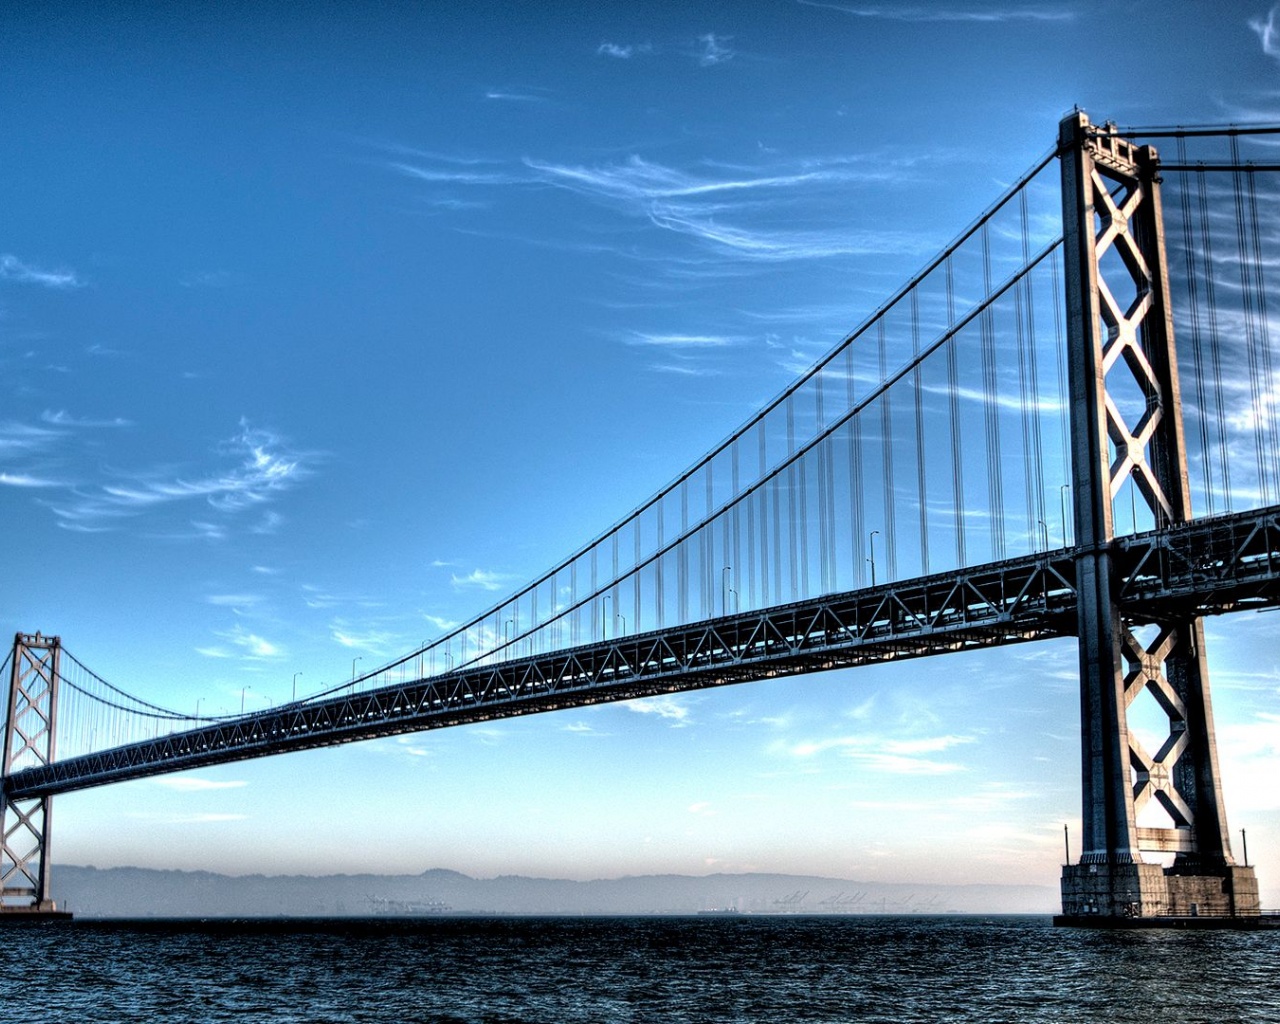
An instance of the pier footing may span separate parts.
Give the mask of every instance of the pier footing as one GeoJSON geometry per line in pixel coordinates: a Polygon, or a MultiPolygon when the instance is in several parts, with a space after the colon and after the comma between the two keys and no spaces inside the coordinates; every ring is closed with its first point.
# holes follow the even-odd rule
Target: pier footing
{"type": "Polygon", "coordinates": [[[73,915],[70,911],[58,910],[55,901],[44,901],[36,904],[8,905],[0,904],[0,927],[10,924],[34,923],[72,920],[73,915]]]}
{"type": "Polygon", "coordinates": [[[1096,915],[1054,915],[1053,922],[1054,926],[1106,930],[1164,928],[1186,930],[1249,930],[1280,929],[1280,916],[1264,915],[1235,917],[1163,916],[1140,918],[1121,918],[1096,915]]]}
{"type": "Polygon", "coordinates": [[[1257,878],[1252,867],[1228,866],[1217,870],[1192,872],[1153,864],[1132,863],[1128,864],[1080,864],[1064,866],[1061,885],[1063,913],[1055,918],[1055,924],[1074,927],[1111,928],[1171,927],[1192,928],[1262,928],[1257,878]]]}

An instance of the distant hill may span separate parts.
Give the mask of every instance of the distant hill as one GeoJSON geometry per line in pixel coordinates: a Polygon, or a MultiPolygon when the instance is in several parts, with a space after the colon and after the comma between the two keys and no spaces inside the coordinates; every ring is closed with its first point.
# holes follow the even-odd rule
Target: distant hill
{"type": "Polygon", "coordinates": [[[432,913],[530,915],[686,914],[728,908],[751,914],[920,913],[1051,913],[1057,910],[1058,891],[1052,886],[890,884],[801,875],[771,874],[653,875],[582,881],[511,876],[477,879],[455,871],[434,868],[419,875],[261,875],[231,876],[207,872],[68,866],[53,867],[53,890],[60,905],[83,917],[145,917],[364,916],[432,913]]]}

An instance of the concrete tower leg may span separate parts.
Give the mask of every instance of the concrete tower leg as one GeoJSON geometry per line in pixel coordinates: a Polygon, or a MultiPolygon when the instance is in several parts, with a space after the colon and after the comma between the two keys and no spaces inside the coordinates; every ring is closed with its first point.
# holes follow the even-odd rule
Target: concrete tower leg
{"type": "Polygon", "coordinates": [[[1082,743],[1083,847],[1079,863],[1063,869],[1061,923],[1112,925],[1185,917],[1225,921],[1259,915],[1257,887],[1251,868],[1234,865],[1220,792],[1201,620],[1131,622],[1120,612],[1111,552],[1114,497],[1128,482],[1159,530],[1187,521],[1191,513],[1161,213],[1157,154],[1152,147],[1138,147],[1077,111],[1060,124],[1071,403],[1072,480],[1075,510],[1082,743]],[[1128,708],[1138,699],[1153,699],[1169,718],[1169,735],[1157,751],[1149,753],[1128,728],[1128,708]],[[1142,397],[1141,409],[1116,398],[1109,385],[1142,397]],[[1171,867],[1143,861],[1143,852],[1174,857],[1171,867]]]}
{"type": "Polygon", "coordinates": [[[62,917],[50,895],[50,873],[51,797],[10,799],[7,783],[9,775],[22,768],[50,763],[54,757],[58,701],[60,639],[18,633],[14,642],[3,743],[0,809],[0,920],[33,915],[62,917]]]}

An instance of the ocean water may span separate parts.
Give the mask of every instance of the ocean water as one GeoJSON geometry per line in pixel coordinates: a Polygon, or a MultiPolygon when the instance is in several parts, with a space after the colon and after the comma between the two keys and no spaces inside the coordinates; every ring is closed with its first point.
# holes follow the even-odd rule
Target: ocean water
{"type": "Polygon", "coordinates": [[[446,1022],[460,1024],[607,1022],[1082,1022],[1222,1024],[1280,1022],[1280,932],[1097,932],[1053,928],[1048,918],[742,916],[671,918],[440,918],[300,921],[84,922],[6,927],[0,934],[0,1021],[90,1022],[446,1022]]]}

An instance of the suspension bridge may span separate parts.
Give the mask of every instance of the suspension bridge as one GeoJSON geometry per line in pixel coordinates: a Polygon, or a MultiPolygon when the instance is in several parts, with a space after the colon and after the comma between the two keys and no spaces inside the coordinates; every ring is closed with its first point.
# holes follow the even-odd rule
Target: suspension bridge
{"type": "Polygon", "coordinates": [[[9,689],[4,737],[0,914],[50,913],[51,799],[59,793],[237,760],[556,709],[1062,636],[1079,638],[1083,820],[1082,857],[1062,872],[1064,923],[1246,922],[1259,919],[1257,879],[1233,858],[1218,773],[1202,617],[1280,605],[1280,431],[1267,277],[1280,259],[1280,166],[1269,161],[1280,126],[1116,129],[1075,112],[1061,122],[1057,142],[947,247],[811,369],[649,500],[528,585],[446,635],[342,686],[254,714],[194,717],[143,699],[100,677],[49,635],[18,633],[7,663],[9,689]],[[1152,700],[1168,720],[1168,737],[1151,752],[1127,726],[1133,702],[1152,700]]]}

